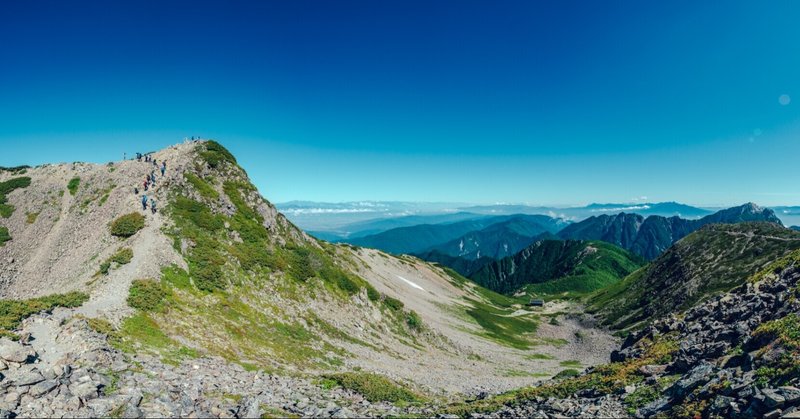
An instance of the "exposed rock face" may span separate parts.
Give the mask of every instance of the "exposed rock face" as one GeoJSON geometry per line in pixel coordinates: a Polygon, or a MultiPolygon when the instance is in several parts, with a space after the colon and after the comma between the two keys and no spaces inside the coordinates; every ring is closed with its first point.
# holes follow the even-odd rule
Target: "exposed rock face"
{"type": "Polygon", "coordinates": [[[762,221],[782,225],[780,220],[771,209],[759,207],[751,202],[741,206],[725,209],[696,220],[690,220],[677,217],[665,217],[653,215],[646,218],[638,214],[621,214],[595,216],[566,227],[558,233],[559,237],[567,239],[600,240],[610,242],[633,252],[649,260],[655,259],[674,243],[691,233],[706,225],[718,223],[734,223],[754,221],[762,221]]]}

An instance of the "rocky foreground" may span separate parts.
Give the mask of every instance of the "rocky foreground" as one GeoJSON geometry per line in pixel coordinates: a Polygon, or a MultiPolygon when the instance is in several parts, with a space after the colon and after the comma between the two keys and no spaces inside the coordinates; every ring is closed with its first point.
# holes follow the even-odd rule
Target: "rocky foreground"
{"type": "MultiPolygon", "coordinates": [[[[630,334],[619,350],[612,354],[612,365],[587,370],[584,375],[544,386],[514,399],[503,401],[503,406],[490,413],[479,415],[485,417],[660,417],[800,418],[800,288],[800,253],[795,252],[754,277],[746,284],[697,306],[683,314],[669,316],[640,331],[630,334]],[[551,396],[571,392],[568,397],[551,396]]],[[[482,409],[492,404],[483,403],[482,409]]]]}

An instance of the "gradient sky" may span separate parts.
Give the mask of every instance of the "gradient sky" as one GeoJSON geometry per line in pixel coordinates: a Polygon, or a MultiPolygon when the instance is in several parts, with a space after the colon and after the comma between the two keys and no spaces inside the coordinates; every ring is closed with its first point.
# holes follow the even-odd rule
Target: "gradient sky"
{"type": "Polygon", "coordinates": [[[391,200],[575,204],[607,201],[676,200],[698,205],[726,205],[752,201],[768,205],[800,203],[800,2],[700,2],[440,1],[326,1],[242,2],[162,1],[98,2],[32,1],[0,2],[0,166],[76,160],[100,162],[122,158],[122,153],[162,148],[192,135],[218,139],[234,153],[265,196],[275,202],[299,199],[324,201],[391,200]]]}

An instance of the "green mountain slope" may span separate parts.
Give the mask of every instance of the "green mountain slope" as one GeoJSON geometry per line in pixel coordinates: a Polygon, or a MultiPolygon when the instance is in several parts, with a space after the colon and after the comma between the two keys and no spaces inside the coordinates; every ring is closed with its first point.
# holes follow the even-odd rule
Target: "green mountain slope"
{"type": "Polygon", "coordinates": [[[504,293],[510,293],[525,287],[530,291],[539,295],[551,297],[576,297],[614,283],[639,268],[644,263],[641,259],[619,247],[599,241],[553,240],[544,240],[536,242],[515,255],[489,264],[470,277],[477,283],[490,289],[504,293]]]}
{"type": "Polygon", "coordinates": [[[595,293],[589,300],[589,310],[597,313],[604,319],[604,323],[615,328],[625,328],[672,312],[690,307],[708,296],[734,288],[769,263],[800,247],[800,233],[796,232],[773,223],[759,222],[758,223],[714,224],[705,227],[689,235],[677,243],[650,265],[635,272],[622,281],[595,293]]]}

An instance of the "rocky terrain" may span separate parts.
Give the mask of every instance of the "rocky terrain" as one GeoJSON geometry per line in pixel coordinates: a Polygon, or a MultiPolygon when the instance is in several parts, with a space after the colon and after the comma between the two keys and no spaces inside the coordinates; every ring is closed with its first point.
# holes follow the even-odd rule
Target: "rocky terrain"
{"type": "Polygon", "coordinates": [[[564,369],[563,362],[584,367],[604,362],[618,341],[578,314],[579,305],[554,305],[538,311],[524,309],[524,300],[498,295],[471,283],[456,274],[409,256],[397,257],[377,251],[317,241],[293,226],[255,190],[233,156],[215,142],[187,142],[150,154],[159,165],[141,159],[103,164],[70,163],[0,172],[0,182],[16,183],[21,176],[30,180],[4,193],[4,205],[12,207],[0,222],[9,234],[0,249],[0,332],[6,369],[0,379],[6,416],[251,416],[257,412],[277,415],[340,416],[435,413],[437,405],[471,395],[492,394],[541,382],[564,369]],[[142,182],[153,171],[156,179],[145,192],[159,204],[156,213],[141,207],[142,182]],[[369,395],[374,382],[395,392],[387,396],[369,395]],[[157,167],[166,160],[167,169],[163,177],[157,167]]]}
{"type": "Polygon", "coordinates": [[[612,353],[611,364],[590,368],[581,375],[486,399],[478,399],[449,408],[450,414],[468,414],[478,417],[674,417],[792,418],[800,416],[800,304],[797,299],[800,294],[800,251],[775,261],[766,269],[747,279],[746,284],[681,313],[676,313],[628,336],[620,349],[612,353]]]}

